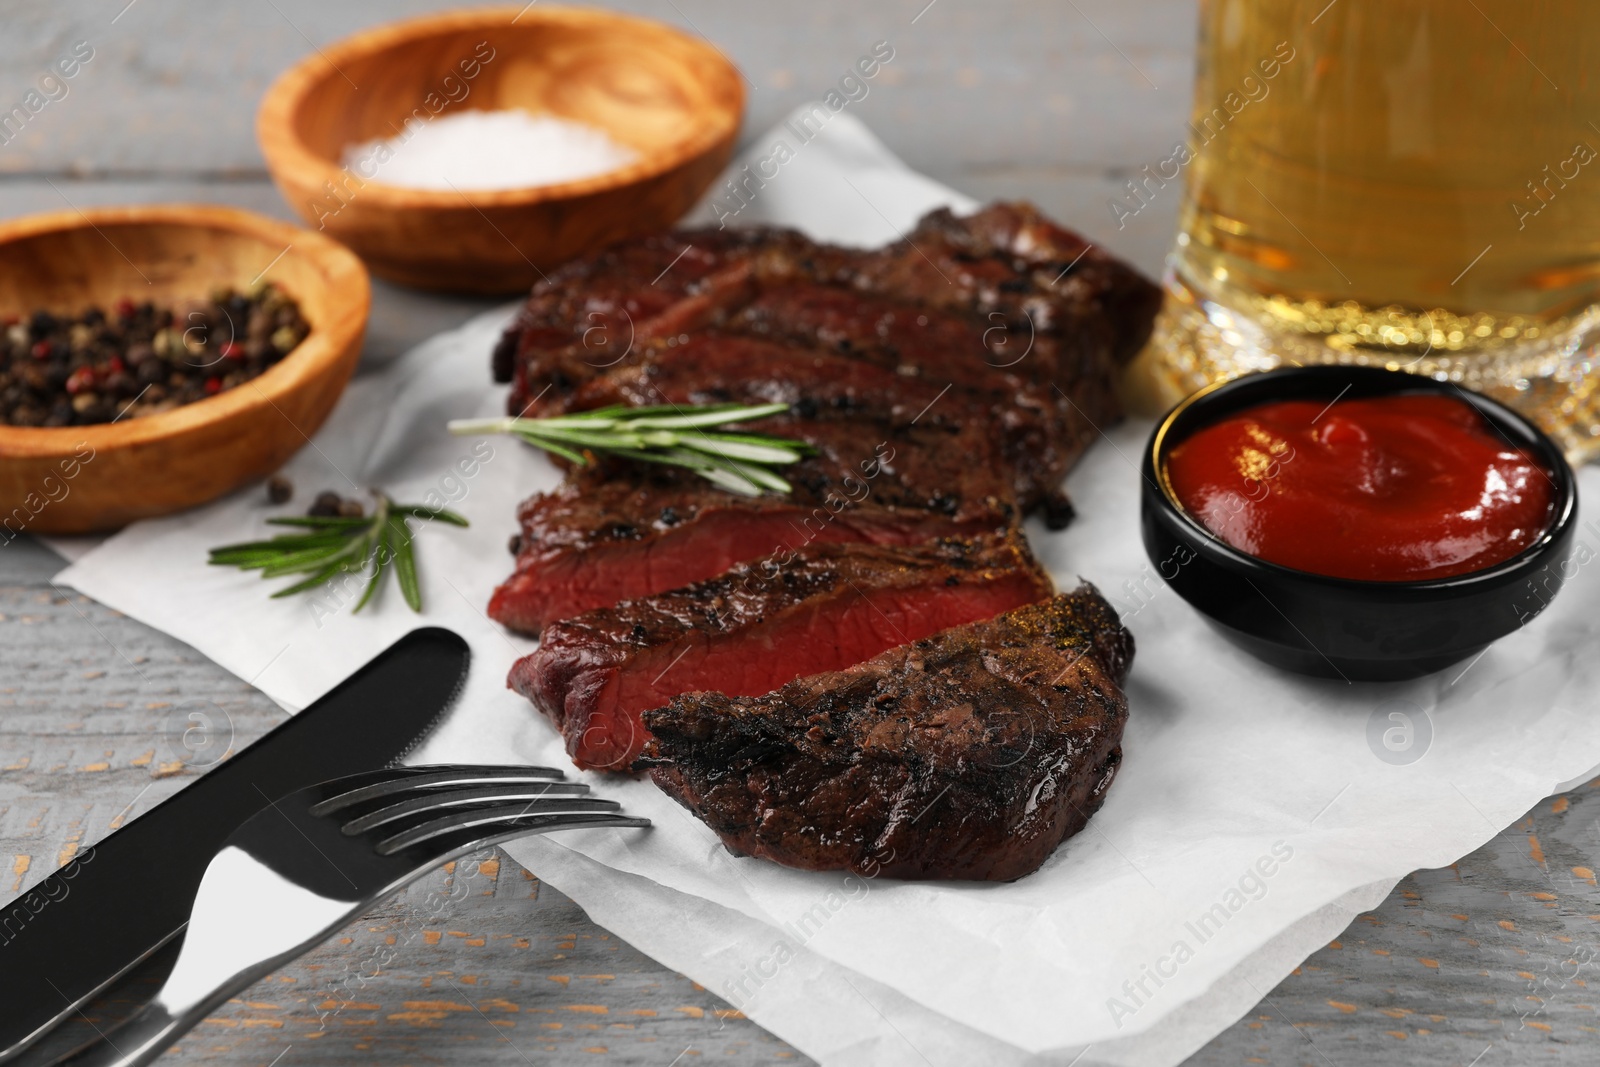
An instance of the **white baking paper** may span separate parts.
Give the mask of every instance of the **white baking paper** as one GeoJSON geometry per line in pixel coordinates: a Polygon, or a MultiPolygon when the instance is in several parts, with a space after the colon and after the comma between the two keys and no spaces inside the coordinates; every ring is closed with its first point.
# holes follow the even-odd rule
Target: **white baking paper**
{"type": "MultiPolygon", "coordinates": [[[[1223,642],[1161,582],[1139,545],[1137,455],[1149,427],[1125,423],[1093,448],[1068,481],[1080,518],[1060,534],[1030,526],[1031,543],[1064,588],[1089,578],[1117,604],[1137,639],[1123,767],[1102,811],[1035,874],[1010,885],[900,883],[795,871],[727,854],[709,831],[646,782],[595,778],[598,788],[656,823],[650,831],[576,833],[510,845],[511,853],[638,947],[699,980],[801,1049],[829,1064],[1078,1062],[1159,1067],[1177,1062],[1241,1015],[1297,964],[1413,869],[1445,865],[1471,851],[1542,798],[1600,766],[1599,580],[1588,563],[1600,531],[1586,527],[1568,586],[1544,615],[1473,662],[1409,684],[1353,685],[1277,674],[1223,642]]],[[[490,624],[481,610],[512,564],[505,546],[517,500],[557,481],[542,457],[506,438],[478,441],[447,436],[447,419],[499,414],[504,390],[488,384],[488,352],[509,309],[437,338],[353,382],[326,426],[285,471],[302,493],[379,486],[408,501],[435,493],[471,519],[472,529],[426,528],[417,543],[427,612],[412,616],[393,589],[358,617],[329,595],[273,601],[255,576],[204,565],[207,547],[262,536],[270,510],[259,486],[181,516],[136,524],[81,559],[58,580],[184,640],[293,710],[306,705],[416,624],[456,629],[474,648],[475,668],[459,709],[417,760],[567,763],[556,733],[502,682],[510,663],[534,646],[490,624]]],[[[701,217],[789,224],[830,239],[872,244],[893,238],[932,205],[972,203],[907,170],[846,113],[804,146],[750,199],[701,208],[701,217]]],[[[781,126],[756,140],[742,162],[756,164],[793,132],[781,126]]],[[[1594,470],[1583,471],[1584,492],[1600,490],[1594,470]]]]}

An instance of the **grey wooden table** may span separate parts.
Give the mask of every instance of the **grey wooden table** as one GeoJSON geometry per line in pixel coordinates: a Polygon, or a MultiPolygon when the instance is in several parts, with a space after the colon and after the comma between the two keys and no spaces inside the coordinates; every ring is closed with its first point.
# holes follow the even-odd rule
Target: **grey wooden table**
{"type": "MultiPolygon", "coordinates": [[[[893,41],[895,54],[857,113],[914,166],[976,196],[1027,196],[1154,274],[1173,228],[1175,187],[1119,230],[1106,205],[1139,166],[1167,157],[1180,132],[1192,73],[1193,1],[933,0],[751,4],[728,0],[625,0],[611,5],[677,23],[712,38],[750,75],[750,132],[831,85],[875,40],[893,41]]],[[[477,1062],[650,1064],[804,1062],[805,1058],[701,988],[591,924],[576,906],[496,851],[442,870],[229,1004],[168,1055],[167,1061],[260,1064],[477,1062]],[[394,955],[386,966],[360,969],[386,948],[394,955]]],[[[1426,1065],[1589,1064],[1600,1062],[1600,990],[1589,992],[1600,944],[1600,781],[1546,801],[1449,869],[1417,872],[1196,1055],[1191,1064],[1426,1065]]],[[[279,0],[224,6],[193,0],[84,0],[46,5],[0,0],[0,111],[21,100],[49,62],[79,40],[92,42],[94,59],[0,151],[0,217],[100,203],[193,200],[229,203],[291,217],[266,179],[251,135],[254,107],[270,78],[310,49],[366,25],[440,4],[279,0]]],[[[281,720],[275,704],[188,647],[51,582],[62,561],[21,539],[0,550],[0,899],[23,891],[65,859],[192,780],[163,724],[173,705],[204,698],[227,710],[242,746],[281,720]]],[[[378,286],[365,360],[378,363],[487,306],[378,286]]]]}

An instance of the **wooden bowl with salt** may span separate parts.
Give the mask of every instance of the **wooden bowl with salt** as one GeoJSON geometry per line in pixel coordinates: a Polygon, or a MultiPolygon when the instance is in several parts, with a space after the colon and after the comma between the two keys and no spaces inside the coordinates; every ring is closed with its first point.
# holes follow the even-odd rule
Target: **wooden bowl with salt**
{"type": "Polygon", "coordinates": [[[223,286],[243,291],[259,279],[274,283],[296,301],[311,333],[261,375],[218,394],[156,414],[82,426],[26,427],[0,424],[0,545],[22,532],[53,534],[95,533],[201,504],[276,470],[318,430],[359,362],[371,291],[366,270],[354,255],[327,237],[245,211],[207,205],[162,205],[87,209],[26,217],[0,223],[0,317],[25,319],[38,310],[69,317],[125,299],[167,306],[202,297],[223,286]]]}
{"type": "Polygon", "coordinates": [[[258,116],[257,133],[272,176],[289,203],[306,221],[355,249],[377,275],[411,287],[496,295],[524,291],[559,263],[610,242],[669,227],[692,206],[730,159],[745,102],[740,72],[713,46],[659,23],[592,9],[547,7],[542,4],[444,13],[387,25],[322,48],[280,77],[268,90],[258,116]],[[554,184],[495,190],[407,188],[381,181],[381,157],[344,164],[351,146],[399,138],[443,115],[511,109],[586,124],[635,154],[633,161],[607,173],[554,184]]]}

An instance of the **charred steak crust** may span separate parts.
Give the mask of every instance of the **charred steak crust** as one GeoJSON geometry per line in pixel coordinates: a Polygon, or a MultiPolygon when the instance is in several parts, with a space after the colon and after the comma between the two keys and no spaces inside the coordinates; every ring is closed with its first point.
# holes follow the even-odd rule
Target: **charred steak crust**
{"type": "Polygon", "coordinates": [[[559,726],[575,764],[586,769],[629,770],[649,736],[638,715],[687,690],[712,689],[735,694],[761,695],[799,676],[846,667],[900,644],[958,624],[979,620],[1050,595],[1054,588],[1017,533],[975,540],[947,539],[910,547],[849,544],[813,545],[789,556],[737,565],[719,577],[681,589],[589,612],[546,627],[538,650],[515,663],[507,682],[559,726]]]}
{"type": "Polygon", "coordinates": [[[1102,801],[1120,761],[1126,703],[1121,687],[1133,654],[1132,638],[1097,591],[1087,584],[1072,593],[898,647],[849,669],[801,678],[763,697],[732,697],[718,693],[690,693],[642,716],[654,739],[644,752],[656,783],[710,826],[732,851],[806,869],[843,869],[898,878],[1012,880],[1036,870],[1060,842],[1080,830],[1102,801]]]}

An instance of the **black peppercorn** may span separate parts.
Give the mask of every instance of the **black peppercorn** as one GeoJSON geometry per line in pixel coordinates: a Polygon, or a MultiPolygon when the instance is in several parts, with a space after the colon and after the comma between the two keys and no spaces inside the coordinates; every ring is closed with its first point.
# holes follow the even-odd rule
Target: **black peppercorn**
{"type": "Polygon", "coordinates": [[[338,517],[340,513],[340,507],[343,502],[341,497],[336,492],[324,490],[318,494],[307,512],[308,516],[317,517],[338,517]]]}
{"type": "Polygon", "coordinates": [[[89,308],[74,319],[40,309],[24,317],[0,318],[0,425],[81,425],[154,414],[216,394],[254,378],[293,350],[311,332],[296,303],[274,285],[266,282],[243,293],[225,288],[205,299],[180,301],[175,308],[158,308],[149,302],[117,301],[111,309],[89,308]]]}

